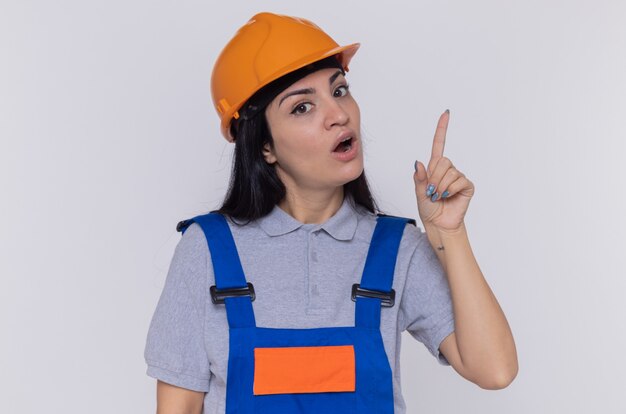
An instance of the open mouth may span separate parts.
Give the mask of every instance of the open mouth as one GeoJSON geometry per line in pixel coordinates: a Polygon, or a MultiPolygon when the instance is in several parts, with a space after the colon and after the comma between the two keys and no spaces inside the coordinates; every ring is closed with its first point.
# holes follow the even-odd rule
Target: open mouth
{"type": "Polygon", "coordinates": [[[333,152],[345,152],[349,151],[352,147],[352,137],[350,137],[345,140],[339,143],[333,152]]]}

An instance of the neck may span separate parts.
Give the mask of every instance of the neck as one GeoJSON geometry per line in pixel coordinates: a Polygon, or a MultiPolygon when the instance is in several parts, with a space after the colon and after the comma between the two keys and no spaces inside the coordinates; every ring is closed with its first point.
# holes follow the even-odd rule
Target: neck
{"type": "Polygon", "coordinates": [[[277,204],[280,208],[300,222],[306,224],[312,223],[317,224],[325,222],[337,212],[343,203],[344,195],[343,185],[330,191],[314,192],[287,191],[287,195],[277,204]]]}

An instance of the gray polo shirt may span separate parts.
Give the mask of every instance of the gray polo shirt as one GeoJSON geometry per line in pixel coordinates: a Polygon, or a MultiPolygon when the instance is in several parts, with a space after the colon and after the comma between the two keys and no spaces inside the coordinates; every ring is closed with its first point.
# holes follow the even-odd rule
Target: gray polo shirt
{"type": "MultiPolygon", "coordinates": [[[[242,226],[228,220],[246,277],[255,287],[256,297],[253,305],[257,326],[276,328],[305,328],[354,326],[355,304],[350,297],[352,284],[360,282],[370,242],[376,223],[376,216],[358,206],[353,208],[347,197],[338,211],[323,224],[303,224],[277,206],[267,216],[242,226]]],[[[212,264],[205,237],[199,225],[193,223],[183,235],[175,250],[164,287],[150,325],[144,354],[148,375],[179,387],[205,392],[204,414],[224,414],[228,359],[228,328],[225,306],[211,303],[209,289],[214,283],[212,264]]],[[[404,414],[406,410],[400,387],[400,354],[401,332],[406,330],[432,353],[442,365],[450,365],[438,349],[442,340],[454,331],[454,317],[448,282],[440,263],[425,234],[421,229],[407,223],[401,241],[395,269],[393,287],[397,294],[395,307],[383,307],[381,313],[381,333],[393,375],[395,414],[404,414]]]]}

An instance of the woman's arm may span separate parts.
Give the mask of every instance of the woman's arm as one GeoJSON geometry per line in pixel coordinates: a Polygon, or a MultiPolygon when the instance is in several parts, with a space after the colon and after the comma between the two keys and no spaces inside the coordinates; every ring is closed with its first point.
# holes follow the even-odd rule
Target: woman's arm
{"type": "Polygon", "coordinates": [[[199,392],[177,387],[161,381],[157,379],[157,414],[201,414],[203,406],[204,392],[199,392]]]}
{"type": "Polygon", "coordinates": [[[506,387],[516,377],[518,370],[517,355],[512,334],[502,310],[484,278],[471,249],[465,225],[464,218],[475,190],[474,184],[443,155],[450,112],[446,110],[439,119],[433,140],[431,155],[427,168],[419,161],[415,161],[415,191],[420,218],[426,231],[429,241],[444,269],[449,283],[455,319],[455,331],[442,341],[439,348],[450,364],[460,375],[486,389],[500,389],[506,387]]]}
{"type": "Polygon", "coordinates": [[[440,346],[440,350],[456,371],[465,378],[485,389],[500,389],[509,385],[517,375],[518,369],[517,355],[514,340],[505,316],[492,292],[484,278],[471,249],[464,223],[457,232],[447,232],[425,224],[427,235],[446,273],[450,287],[455,317],[455,331],[445,339],[440,346]],[[436,249],[443,245],[443,250],[436,249]]]}

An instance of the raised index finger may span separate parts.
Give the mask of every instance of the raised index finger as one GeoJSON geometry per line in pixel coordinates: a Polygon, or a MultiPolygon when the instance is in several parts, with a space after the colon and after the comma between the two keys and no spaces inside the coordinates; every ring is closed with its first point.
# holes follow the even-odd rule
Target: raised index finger
{"type": "Polygon", "coordinates": [[[433,141],[432,149],[431,154],[431,162],[439,158],[443,157],[447,129],[449,118],[449,110],[446,110],[440,117],[438,122],[433,141]]]}

